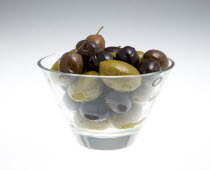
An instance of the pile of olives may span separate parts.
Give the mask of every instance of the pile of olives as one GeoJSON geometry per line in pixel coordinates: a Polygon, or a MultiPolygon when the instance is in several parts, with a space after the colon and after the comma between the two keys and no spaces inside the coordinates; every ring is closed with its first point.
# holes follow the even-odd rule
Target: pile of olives
{"type": "MultiPolygon", "coordinates": [[[[68,100],[70,105],[73,103],[77,103],[76,112],[76,121],[82,128],[86,122],[87,128],[91,128],[91,122],[94,128],[101,129],[102,127],[107,128],[111,119],[118,120],[111,124],[116,126],[118,128],[130,128],[138,124],[139,114],[135,115],[133,111],[137,104],[133,101],[134,97],[136,100],[135,92],[142,90],[141,88],[142,80],[141,76],[131,77],[126,77],[126,75],[137,75],[157,72],[168,67],[169,63],[167,56],[163,52],[156,50],[150,50],[146,52],[138,51],[134,48],[130,46],[121,47],[119,46],[114,46],[106,47],[104,38],[99,33],[103,27],[101,27],[97,33],[89,36],[85,39],[78,42],[76,45],[75,49],[65,53],[55,62],[51,69],[63,73],[91,75],[96,75],[93,77],[80,77],[73,81],[69,81],[67,75],[66,77],[60,76],[59,79],[68,83],[64,85],[66,90],[65,95],[65,104],[68,105],[68,100]],[[114,79],[113,76],[120,76],[125,75],[125,77],[121,79],[114,79]],[[118,123],[122,116],[123,118],[123,124],[118,123]],[[105,77],[99,78],[101,76],[112,76],[109,78],[105,77]],[[128,121],[132,119],[132,123],[128,121]],[[99,126],[103,124],[107,126],[99,126]]],[[[140,98],[141,101],[145,99],[140,98]]]]}

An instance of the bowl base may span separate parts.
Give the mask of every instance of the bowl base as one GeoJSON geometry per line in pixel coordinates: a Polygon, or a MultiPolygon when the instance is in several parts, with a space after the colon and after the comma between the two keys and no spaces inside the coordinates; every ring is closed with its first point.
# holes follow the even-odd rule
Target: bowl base
{"type": "Polygon", "coordinates": [[[137,134],[132,134],[128,135],[113,137],[98,137],[83,135],[79,134],[75,134],[76,137],[79,143],[83,146],[90,149],[103,150],[110,150],[121,149],[130,146],[133,142],[136,135],[137,134]]]}

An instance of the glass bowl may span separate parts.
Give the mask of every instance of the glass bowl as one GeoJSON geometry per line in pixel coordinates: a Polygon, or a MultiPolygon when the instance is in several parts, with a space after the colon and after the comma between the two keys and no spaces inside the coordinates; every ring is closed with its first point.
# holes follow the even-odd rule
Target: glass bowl
{"type": "Polygon", "coordinates": [[[169,74],[169,73],[174,66],[174,62],[169,58],[169,67],[158,72],[140,75],[118,76],[110,76],[88,75],[64,73],[51,70],[51,68],[56,61],[62,56],[62,53],[58,54],[54,54],[43,58],[38,61],[38,65],[41,69],[63,113],[69,126],[77,138],[79,143],[87,148],[104,150],[119,149],[126,147],[133,143],[135,137],[142,127],[146,119],[149,114],[153,104],[159,93],[161,88],[169,74]]]}

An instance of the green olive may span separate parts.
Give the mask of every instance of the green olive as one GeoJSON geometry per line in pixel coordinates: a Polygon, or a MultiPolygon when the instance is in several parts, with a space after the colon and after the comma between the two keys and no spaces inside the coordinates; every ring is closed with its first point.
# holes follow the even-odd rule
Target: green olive
{"type": "Polygon", "coordinates": [[[141,62],[143,58],[144,52],[140,51],[137,51],[139,58],[140,63],[141,62]]]}
{"type": "Polygon", "coordinates": [[[89,71],[82,74],[86,75],[99,75],[99,73],[95,71],[89,71]]]}
{"type": "Polygon", "coordinates": [[[116,60],[105,60],[107,61],[103,61],[100,63],[99,72],[100,75],[112,76],[125,75],[138,75],[140,74],[136,68],[129,64],[125,62],[116,60]]]}
{"type": "Polygon", "coordinates": [[[74,49],[69,52],[77,53],[77,49],[74,49]]]}
{"type": "MultiPolygon", "coordinates": [[[[68,86],[66,85],[70,83],[69,82],[68,78],[67,78],[61,73],[50,72],[50,82],[51,80],[54,84],[59,85],[64,87],[68,86]]],[[[53,65],[51,68],[51,70],[58,71],[59,71],[59,65],[60,59],[58,59],[53,65]]]]}
{"type": "MultiPolygon", "coordinates": [[[[70,97],[71,98],[75,101],[81,102],[85,102],[94,100],[100,96],[102,92],[103,86],[99,78],[89,77],[82,77],[75,82],[74,83],[69,85],[68,88],[68,93],[70,97]]],[[[91,72],[84,73],[84,75],[98,75],[98,73],[94,71],[89,71],[91,72]]]]}
{"type": "Polygon", "coordinates": [[[138,125],[142,123],[145,119],[143,119],[135,123],[130,123],[122,125],[121,128],[124,129],[133,128],[138,125]]]}
{"type": "Polygon", "coordinates": [[[120,129],[125,129],[132,128],[136,126],[141,124],[145,119],[143,116],[143,110],[144,112],[143,106],[144,108],[143,104],[134,104],[131,110],[127,112],[119,114],[114,113],[110,116],[110,120],[111,120],[113,126],[120,129]]]}
{"type": "Polygon", "coordinates": [[[115,59],[116,55],[116,52],[110,52],[110,55],[111,53],[114,57],[115,59]]]}
{"type": "MultiPolygon", "coordinates": [[[[99,74],[102,76],[113,76],[132,75],[140,75],[140,74],[136,68],[129,64],[122,61],[114,60],[108,60],[100,63],[99,70],[99,74]]],[[[133,76],[135,77],[124,77],[116,78],[118,77],[106,78],[102,78],[103,82],[108,86],[113,89],[119,91],[132,91],[136,89],[136,88],[140,86],[142,78],[140,77],[141,76],[137,77],[133,76]]]]}
{"type": "Polygon", "coordinates": [[[58,68],[59,64],[59,60],[61,59],[58,59],[53,65],[51,68],[51,70],[58,71],[60,70],[58,68]]]}

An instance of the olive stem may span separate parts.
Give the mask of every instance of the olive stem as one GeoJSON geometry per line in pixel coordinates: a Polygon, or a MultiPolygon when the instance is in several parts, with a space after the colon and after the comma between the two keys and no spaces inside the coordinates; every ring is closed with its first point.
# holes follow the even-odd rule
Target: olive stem
{"type": "Polygon", "coordinates": [[[99,31],[95,34],[98,35],[100,31],[105,27],[103,26],[98,30],[99,31]]]}
{"type": "Polygon", "coordinates": [[[82,46],[83,46],[86,41],[85,41],[79,46],[80,47],[76,50],[79,51],[82,46]]]}

